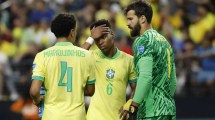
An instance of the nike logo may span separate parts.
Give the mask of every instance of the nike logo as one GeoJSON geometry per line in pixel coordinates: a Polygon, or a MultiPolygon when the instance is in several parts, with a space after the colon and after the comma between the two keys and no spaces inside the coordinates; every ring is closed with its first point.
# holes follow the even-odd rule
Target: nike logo
{"type": "Polygon", "coordinates": [[[101,61],[97,60],[96,59],[96,63],[101,63],[101,61]]]}

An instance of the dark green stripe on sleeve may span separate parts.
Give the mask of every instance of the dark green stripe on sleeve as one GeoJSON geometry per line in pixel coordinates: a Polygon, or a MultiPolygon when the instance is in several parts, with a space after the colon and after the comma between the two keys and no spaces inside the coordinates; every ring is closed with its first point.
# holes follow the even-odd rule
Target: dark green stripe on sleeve
{"type": "Polygon", "coordinates": [[[86,85],[87,83],[87,85],[91,84],[95,84],[96,80],[91,80],[93,81],[87,81],[86,85]]]}
{"type": "Polygon", "coordinates": [[[32,76],[32,80],[39,80],[43,82],[44,82],[45,78],[40,76],[32,76]]]}
{"type": "Polygon", "coordinates": [[[130,83],[136,83],[138,81],[135,79],[127,81],[130,83]]]}

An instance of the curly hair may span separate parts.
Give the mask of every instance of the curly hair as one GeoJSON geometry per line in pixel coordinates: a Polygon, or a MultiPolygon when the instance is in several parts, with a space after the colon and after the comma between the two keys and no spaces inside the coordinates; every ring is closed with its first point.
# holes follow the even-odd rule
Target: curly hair
{"type": "Polygon", "coordinates": [[[51,26],[51,30],[55,35],[57,38],[62,37],[68,37],[70,33],[71,29],[75,29],[76,27],[76,20],[74,16],[68,13],[62,13],[58,15],[57,15],[53,21],[52,20],[51,26]]]}

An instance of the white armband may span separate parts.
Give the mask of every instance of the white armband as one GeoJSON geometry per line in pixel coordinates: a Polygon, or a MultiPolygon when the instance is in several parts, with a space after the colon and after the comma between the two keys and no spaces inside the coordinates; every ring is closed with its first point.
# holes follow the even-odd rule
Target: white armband
{"type": "Polygon", "coordinates": [[[91,45],[93,44],[94,40],[92,37],[88,37],[86,41],[88,43],[91,45]]]}

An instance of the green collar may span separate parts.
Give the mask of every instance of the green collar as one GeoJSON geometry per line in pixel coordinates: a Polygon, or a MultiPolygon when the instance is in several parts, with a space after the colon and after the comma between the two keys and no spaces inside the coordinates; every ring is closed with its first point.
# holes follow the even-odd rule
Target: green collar
{"type": "Polygon", "coordinates": [[[111,60],[116,59],[120,54],[120,50],[117,49],[119,48],[115,48],[116,50],[116,54],[112,57],[111,58],[106,56],[107,55],[103,54],[101,50],[99,50],[99,54],[104,58],[111,60]]]}
{"type": "Polygon", "coordinates": [[[72,46],[74,45],[70,42],[58,42],[54,45],[57,46],[67,46],[72,45],[72,46]]]}
{"type": "Polygon", "coordinates": [[[154,29],[152,28],[148,29],[141,35],[141,36],[145,34],[150,31],[154,31],[154,29]]]}

